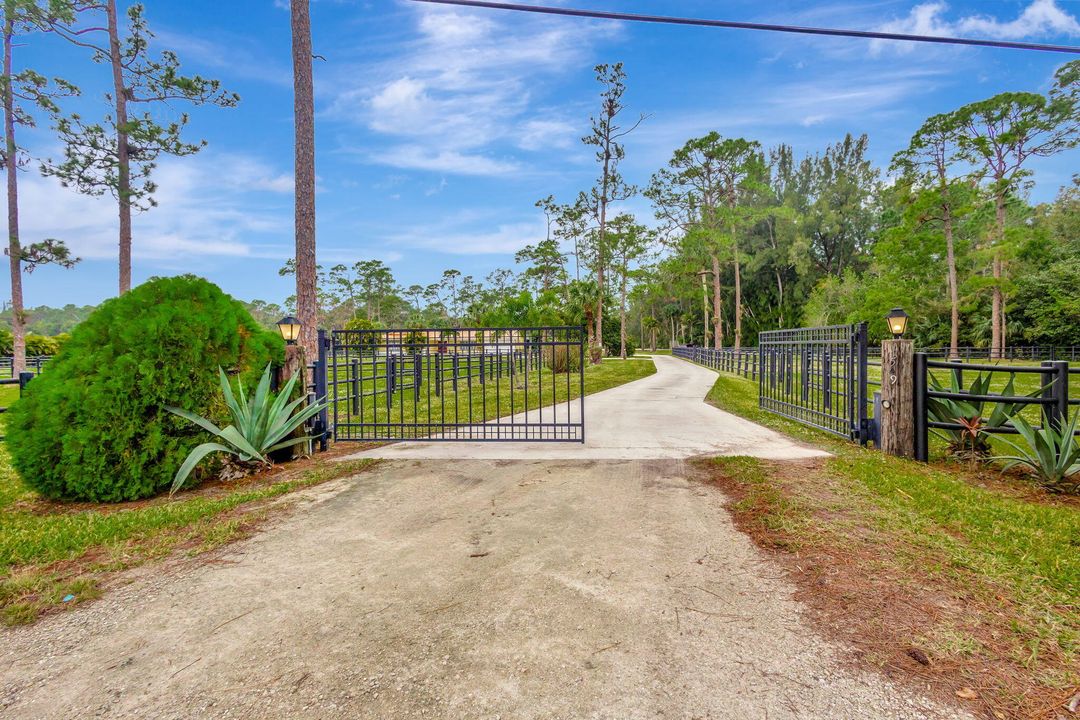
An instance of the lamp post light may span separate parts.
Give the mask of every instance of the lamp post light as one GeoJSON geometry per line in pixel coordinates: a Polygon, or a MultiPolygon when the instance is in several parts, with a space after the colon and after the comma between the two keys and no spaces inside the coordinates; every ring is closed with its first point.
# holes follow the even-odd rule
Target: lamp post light
{"type": "Polygon", "coordinates": [[[896,307],[891,310],[886,316],[886,320],[894,339],[900,339],[906,331],[908,323],[909,316],[902,308],[896,307]]]}
{"type": "Polygon", "coordinates": [[[286,316],[277,322],[276,324],[282,337],[285,341],[287,345],[295,345],[299,336],[301,328],[301,322],[294,317],[290,316],[286,316]]]}

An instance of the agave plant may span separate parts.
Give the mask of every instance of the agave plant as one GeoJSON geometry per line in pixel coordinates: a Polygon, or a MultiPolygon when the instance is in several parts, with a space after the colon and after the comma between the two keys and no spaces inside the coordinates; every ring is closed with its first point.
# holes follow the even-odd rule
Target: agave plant
{"type": "Polygon", "coordinates": [[[1049,423],[1040,428],[1032,427],[1023,417],[1016,415],[1011,418],[1012,423],[1026,443],[1025,447],[1004,438],[1000,439],[1018,451],[1018,455],[995,457],[991,459],[1005,461],[1004,469],[1009,469],[1018,465],[1024,465],[1035,471],[1043,485],[1054,491],[1067,492],[1080,490],[1080,446],[1075,435],[1080,417],[1080,412],[1076,412],[1069,422],[1049,423]]]}
{"type": "Polygon", "coordinates": [[[181,487],[195,467],[208,455],[214,452],[224,452],[237,458],[241,463],[270,466],[269,453],[309,441],[312,437],[289,437],[298,427],[326,407],[326,401],[319,401],[302,408],[303,396],[290,401],[299,374],[294,374],[277,394],[270,390],[271,368],[268,364],[250,400],[246,395],[242,382],[237,381],[239,400],[234,394],[229,379],[219,367],[220,383],[233,423],[222,429],[207,419],[181,408],[166,406],[167,410],[196,424],[213,434],[221,442],[206,442],[194,448],[176,473],[170,491],[170,496],[181,487]]]}
{"type": "MultiPolygon", "coordinates": [[[[1005,426],[1009,421],[1023,406],[1017,403],[995,402],[988,416],[984,411],[987,401],[930,397],[926,403],[930,419],[938,422],[959,424],[963,428],[942,430],[939,434],[948,441],[948,453],[962,457],[981,458],[989,454],[990,448],[985,431],[1005,426]],[[979,432],[973,432],[973,428],[977,428],[979,432]]],[[[989,394],[993,371],[975,376],[967,392],[976,396],[989,394]]],[[[1014,374],[1010,374],[1008,381],[1001,392],[1002,396],[1014,396],[1014,374]]],[[[958,393],[963,391],[955,374],[951,374],[949,392],[958,393]]],[[[932,375],[930,380],[933,391],[942,391],[946,389],[932,375]]],[[[1041,388],[1024,397],[1035,397],[1042,393],[1041,388]]]]}

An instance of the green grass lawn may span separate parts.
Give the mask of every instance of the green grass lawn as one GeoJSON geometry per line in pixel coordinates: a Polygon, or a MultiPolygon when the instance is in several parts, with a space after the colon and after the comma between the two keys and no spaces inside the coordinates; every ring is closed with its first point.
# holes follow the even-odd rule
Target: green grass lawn
{"type": "Polygon", "coordinates": [[[246,534],[263,515],[268,500],[316,483],[359,472],[377,463],[371,460],[340,462],[304,461],[303,469],[260,477],[255,480],[181,493],[174,499],[160,498],[149,501],[111,505],[53,503],[39,500],[26,488],[11,467],[6,447],[0,442],[0,611],[7,625],[31,622],[44,610],[73,607],[100,594],[102,581],[108,574],[166,556],[181,547],[191,554],[198,554],[246,534]]]}
{"type": "Polygon", "coordinates": [[[18,385],[0,385],[0,407],[10,407],[19,397],[19,389],[18,385]]]}
{"type": "Polygon", "coordinates": [[[1026,708],[1035,697],[1053,697],[1080,682],[1080,503],[1049,497],[1017,477],[1001,478],[991,468],[970,469],[967,464],[938,462],[928,465],[884,455],[759,409],[757,383],[722,373],[707,398],[719,407],[828,450],[835,456],[825,462],[817,485],[782,478],[766,464],[749,458],[717,459],[715,464],[742,482],[762,502],[765,522],[787,533],[794,544],[883,548],[865,572],[879,575],[894,570],[908,583],[920,577],[969,603],[964,617],[953,622],[947,618],[908,641],[923,644],[939,662],[1001,665],[987,672],[1000,673],[995,707],[1026,708]],[[1008,674],[1017,675],[1037,689],[1031,697],[1017,697],[1008,674]]]}

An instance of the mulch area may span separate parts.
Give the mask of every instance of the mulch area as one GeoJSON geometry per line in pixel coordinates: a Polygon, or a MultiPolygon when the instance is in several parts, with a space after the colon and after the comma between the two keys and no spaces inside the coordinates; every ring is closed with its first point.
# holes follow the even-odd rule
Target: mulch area
{"type": "Polygon", "coordinates": [[[979,716],[994,719],[1080,720],[1080,687],[1063,691],[1037,684],[1014,655],[1015,647],[1004,640],[1010,633],[1008,625],[1016,610],[1004,589],[991,587],[981,578],[964,578],[959,570],[945,576],[925,569],[947,565],[947,560],[862,520],[846,494],[842,504],[821,460],[798,462],[764,462],[769,481],[763,486],[730,476],[721,466],[700,462],[702,480],[723,490],[737,526],[781,564],[797,589],[795,597],[809,609],[808,617],[824,634],[851,648],[851,662],[872,667],[898,683],[947,703],[958,704],[979,716]],[[948,654],[935,653],[930,647],[951,644],[969,643],[948,654]]]}

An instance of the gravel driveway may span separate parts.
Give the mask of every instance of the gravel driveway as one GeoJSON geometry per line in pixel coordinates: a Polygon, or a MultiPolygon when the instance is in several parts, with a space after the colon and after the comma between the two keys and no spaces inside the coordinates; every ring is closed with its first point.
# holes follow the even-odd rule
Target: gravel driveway
{"type": "Polygon", "coordinates": [[[954,716],[872,674],[847,669],[841,650],[812,632],[792,598],[792,588],[729,520],[720,491],[696,482],[682,459],[604,461],[396,460],[361,476],[324,485],[301,496],[301,506],[255,537],[227,548],[212,560],[145,569],[132,583],[85,607],[0,634],[0,716],[7,718],[136,717],[143,718],[771,718],[929,718],[954,716]]]}

